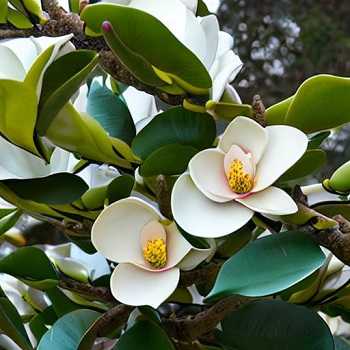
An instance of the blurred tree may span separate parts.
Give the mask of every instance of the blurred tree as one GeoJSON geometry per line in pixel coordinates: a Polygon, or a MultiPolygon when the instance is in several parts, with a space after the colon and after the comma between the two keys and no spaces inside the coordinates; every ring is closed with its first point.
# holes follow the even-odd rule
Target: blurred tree
{"type": "Polygon", "coordinates": [[[249,102],[255,93],[261,94],[267,106],[293,94],[302,81],[315,74],[325,73],[348,76],[350,72],[350,23],[348,19],[350,15],[350,2],[346,0],[282,0],[278,1],[266,0],[223,0],[218,12],[223,29],[234,35],[235,39],[235,47],[245,65],[235,83],[243,100],[249,102]]]}

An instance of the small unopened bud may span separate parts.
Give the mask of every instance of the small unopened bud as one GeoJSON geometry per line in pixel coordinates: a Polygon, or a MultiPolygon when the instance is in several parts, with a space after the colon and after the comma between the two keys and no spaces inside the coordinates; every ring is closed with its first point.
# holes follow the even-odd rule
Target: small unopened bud
{"type": "Polygon", "coordinates": [[[102,30],[106,32],[108,32],[112,31],[112,26],[110,22],[108,21],[104,21],[102,24],[102,30]]]}
{"type": "Polygon", "coordinates": [[[323,181],[323,185],[327,190],[341,194],[346,194],[350,193],[350,161],[348,161],[337,169],[333,174],[330,179],[327,179],[323,181]]]}

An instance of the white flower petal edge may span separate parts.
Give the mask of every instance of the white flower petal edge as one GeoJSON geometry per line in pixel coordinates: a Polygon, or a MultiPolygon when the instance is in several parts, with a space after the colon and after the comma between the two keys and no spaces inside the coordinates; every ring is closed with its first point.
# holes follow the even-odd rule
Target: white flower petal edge
{"type": "Polygon", "coordinates": [[[207,149],[198,153],[190,160],[188,168],[192,180],[196,186],[205,196],[214,201],[222,203],[227,202],[237,197],[237,196],[231,189],[228,184],[224,168],[224,160],[225,154],[221,151],[217,149],[207,149]]]}
{"type": "Polygon", "coordinates": [[[220,149],[227,154],[233,144],[240,146],[243,150],[251,152],[255,163],[259,162],[264,152],[269,140],[269,135],[263,127],[253,120],[246,117],[237,117],[228,125],[219,142],[218,147],[220,149]]]}
{"type": "Polygon", "coordinates": [[[285,215],[292,214],[298,211],[297,206],[292,198],[284,191],[276,187],[271,186],[261,192],[253,193],[249,196],[243,199],[235,199],[239,202],[251,209],[255,211],[263,214],[280,215],[285,215]]]}
{"type": "MultiPolygon", "coordinates": [[[[253,192],[258,192],[273,184],[276,180],[301,158],[307,149],[308,141],[307,136],[301,131],[293,127],[281,125],[274,126],[265,127],[268,137],[268,143],[261,159],[257,166],[256,177],[256,181],[253,192]]],[[[246,135],[247,139],[250,136],[246,135]]]]}
{"type": "Polygon", "coordinates": [[[144,265],[144,259],[140,245],[141,237],[141,231],[144,225],[151,221],[160,219],[160,215],[151,206],[141,199],[133,197],[130,197],[116,202],[104,209],[95,222],[92,228],[91,238],[92,242],[96,249],[108,259],[118,263],[127,262],[131,262],[140,265],[144,265]]]}
{"type": "Polygon", "coordinates": [[[190,175],[186,173],[180,176],[176,182],[173,189],[171,201],[174,218],[179,225],[187,232],[195,236],[210,238],[214,238],[227,235],[237,230],[247,223],[252,217],[254,212],[246,207],[234,201],[226,203],[217,203],[209,199],[199,191],[191,179],[190,175]]]}
{"type": "Polygon", "coordinates": [[[118,265],[112,274],[110,282],[111,292],[116,299],[122,303],[134,306],[149,305],[157,309],[175,290],[179,282],[180,272],[179,268],[173,268],[169,270],[158,273],[145,270],[131,264],[122,263],[118,265]]]}

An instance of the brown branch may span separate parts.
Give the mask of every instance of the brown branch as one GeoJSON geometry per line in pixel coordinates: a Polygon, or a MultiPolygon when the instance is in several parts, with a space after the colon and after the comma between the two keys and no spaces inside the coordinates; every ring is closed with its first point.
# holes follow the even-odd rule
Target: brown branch
{"type": "Polygon", "coordinates": [[[111,293],[109,288],[105,287],[99,287],[93,286],[87,283],[84,283],[77,281],[65,276],[61,276],[59,283],[59,287],[66,290],[76,293],[90,300],[100,301],[105,303],[112,304],[117,304],[117,302],[111,293]]]}
{"type": "Polygon", "coordinates": [[[208,333],[214,329],[228,314],[237,310],[242,306],[258,299],[241,296],[236,295],[219,301],[208,309],[193,316],[188,316],[180,319],[176,318],[163,319],[162,323],[170,336],[176,339],[187,342],[193,342],[201,336],[208,333]]]}
{"type": "Polygon", "coordinates": [[[194,284],[196,284],[202,282],[208,282],[216,277],[219,270],[223,263],[219,262],[212,262],[202,267],[189,271],[185,271],[181,272],[180,281],[179,285],[183,287],[188,287],[194,284]]]}
{"type": "Polygon", "coordinates": [[[253,98],[252,106],[253,114],[252,116],[254,120],[258,122],[261,125],[265,127],[267,124],[266,125],[265,112],[265,107],[261,98],[260,95],[254,95],[253,98]]]}

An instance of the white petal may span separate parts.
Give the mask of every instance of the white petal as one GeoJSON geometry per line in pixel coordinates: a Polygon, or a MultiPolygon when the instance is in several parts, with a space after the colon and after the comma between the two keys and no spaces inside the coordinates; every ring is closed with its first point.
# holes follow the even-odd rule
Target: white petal
{"type": "Polygon", "coordinates": [[[295,213],[298,209],[293,199],[284,191],[276,187],[270,187],[260,192],[254,193],[247,197],[242,199],[238,199],[236,200],[251,209],[257,212],[265,214],[280,215],[286,215],[295,213]]]}
{"type": "Polygon", "coordinates": [[[299,160],[306,150],[308,142],[307,136],[299,130],[293,127],[287,126],[277,125],[265,128],[268,136],[268,142],[263,156],[257,166],[256,179],[256,183],[253,192],[257,192],[266,188],[272,184],[293,165],[299,160]]]}
{"type": "Polygon", "coordinates": [[[221,56],[232,49],[234,41],[232,36],[226,32],[220,31],[219,34],[219,40],[218,44],[217,57],[219,57],[221,56]]]}
{"type": "Polygon", "coordinates": [[[237,117],[228,125],[219,143],[218,147],[226,153],[227,153],[233,144],[240,146],[244,151],[252,153],[254,163],[257,164],[261,158],[268,142],[268,135],[264,128],[256,122],[249,118],[245,117],[237,117]]]}
{"type": "Polygon", "coordinates": [[[206,58],[205,65],[209,70],[212,65],[215,59],[218,48],[219,36],[219,24],[216,15],[211,15],[198,19],[201,25],[205,34],[207,46],[207,53],[206,58]]]}
{"type": "Polygon", "coordinates": [[[156,105],[154,96],[138,90],[132,87],[130,87],[124,91],[123,96],[126,102],[131,115],[135,124],[137,128],[137,133],[145,126],[149,123],[158,112],[156,105]]]}
{"type": "Polygon", "coordinates": [[[243,64],[238,55],[234,54],[233,51],[228,51],[222,56],[216,59],[210,70],[210,74],[212,78],[213,82],[212,91],[212,95],[211,99],[217,102],[221,100],[226,85],[232,81],[242,68],[243,64]]]}
{"type": "Polygon", "coordinates": [[[95,222],[93,226],[91,235],[92,241],[97,251],[103,254],[106,258],[116,262],[128,262],[143,265],[144,259],[140,245],[140,241],[141,231],[145,224],[151,221],[160,219],[160,217],[154,208],[141,199],[130,197],[116,202],[104,209],[95,222]]]}
{"type": "Polygon", "coordinates": [[[224,167],[226,175],[229,176],[230,168],[231,165],[234,160],[238,160],[241,161],[243,166],[244,172],[254,177],[255,173],[255,165],[252,159],[252,157],[250,153],[245,153],[240,147],[236,145],[232,145],[229,151],[225,154],[224,159],[224,167]]]}
{"type": "Polygon", "coordinates": [[[76,109],[80,112],[86,112],[87,105],[88,87],[85,83],[84,85],[80,87],[78,95],[74,102],[74,105],[76,109]]]}
{"type": "Polygon", "coordinates": [[[229,97],[232,101],[234,103],[242,104],[242,101],[238,93],[233,87],[232,85],[228,84],[227,84],[225,88],[225,92],[229,97]]]}
{"type": "Polygon", "coordinates": [[[181,0],[169,0],[165,1],[153,0],[132,0],[129,5],[132,7],[137,8],[152,15],[162,22],[176,37],[180,41],[195,54],[204,64],[207,51],[206,44],[205,35],[203,30],[194,14],[183,4],[181,0]]]}
{"type": "Polygon", "coordinates": [[[176,182],[173,189],[171,201],[173,214],[176,221],[185,231],[195,236],[213,238],[224,236],[236,231],[249,221],[253,215],[253,211],[235,202],[221,203],[217,203],[207,198],[198,190],[188,174],[182,174],[176,182]]]}
{"type": "Polygon", "coordinates": [[[196,14],[198,2],[198,0],[181,0],[184,5],[195,14],[196,14]]]}
{"type": "Polygon", "coordinates": [[[178,265],[180,269],[184,271],[188,271],[193,269],[196,267],[211,255],[213,249],[201,249],[195,248],[193,247],[191,251],[186,255],[179,265],[178,265]]]}
{"type": "Polygon", "coordinates": [[[144,249],[148,242],[157,239],[163,239],[166,244],[167,242],[167,234],[163,225],[158,221],[154,220],[149,222],[145,225],[143,227],[141,231],[140,241],[141,249],[144,249]]]}
{"type": "Polygon", "coordinates": [[[148,305],[154,308],[157,308],[173,293],[177,286],[179,281],[180,273],[178,268],[174,268],[163,272],[151,272],[140,268],[131,264],[119,264],[112,274],[110,282],[111,291],[113,295],[118,301],[127,305],[137,306],[148,305]]]}
{"type": "Polygon", "coordinates": [[[196,154],[189,163],[189,170],[192,181],[203,194],[210,199],[217,202],[228,202],[236,197],[235,193],[231,189],[228,184],[227,178],[225,174],[224,162],[225,154],[217,149],[206,149],[196,154]]]}
{"type": "Polygon", "coordinates": [[[70,160],[72,156],[72,154],[60,148],[56,147],[52,154],[49,165],[51,169],[50,173],[67,172],[69,168],[70,160]]]}
{"type": "Polygon", "coordinates": [[[77,174],[88,184],[90,188],[98,187],[107,185],[114,179],[120,175],[119,171],[113,167],[106,164],[99,165],[95,164],[91,164],[83,169],[83,170],[77,174]]]}
{"type": "Polygon", "coordinates": [[[3,41],[1,41],[0,48],[0,78],[4,79],[23,80],[26,72],[30,67],[36,58],[37,54],[37,51],[35,46],[29,38],[19,38],[3,41]]]}

